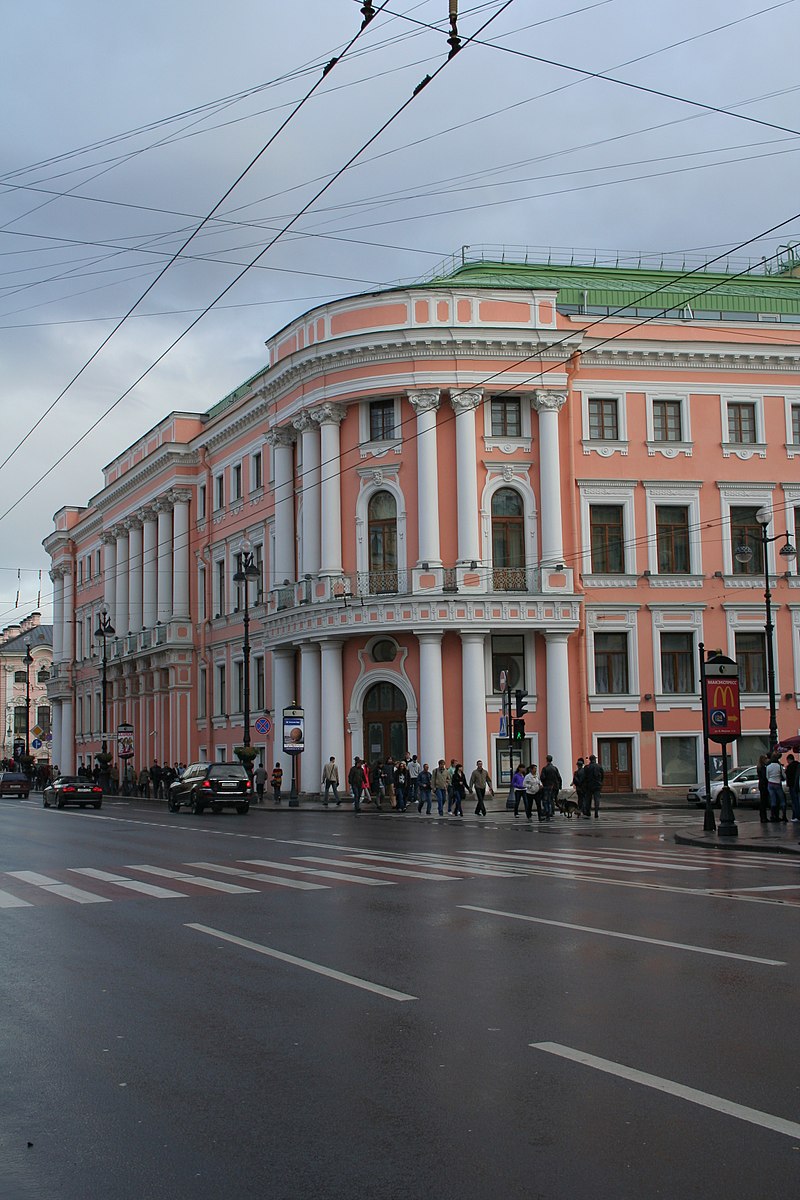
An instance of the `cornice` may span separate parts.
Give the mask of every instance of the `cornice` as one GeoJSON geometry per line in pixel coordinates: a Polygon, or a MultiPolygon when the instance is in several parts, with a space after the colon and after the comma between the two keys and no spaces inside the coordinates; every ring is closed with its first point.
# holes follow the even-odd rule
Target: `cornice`
{"type": "Polygon", "coordinates": [[[648,348],[619,344],[597,352],[588,347],[581,350],[581,367],[586,370],[599,367],[618,367],[622,364],[659,369],[753,371],[778,373],[786,371],[796,371],[800,362],[800,346],[777,353],[768,351],[759,352],[752,348],[700,349],[695,347],[690,350],[660,349],[648,348]]]}
{"type": "MultiPolygon", "coordinates": [[[[179,451],[172,449],[164,449],[156,452],[127,472],[124,476],[110,484],[89,502],[102,514],[132,492],[138,489],[149,480],[163,474],[176,466],[198,467],[201,460],[197,451],[179,451]]],[[[151,502],[148,498],[137,502],[137,507],[151,502]]],[[[161,489],[172,485],[165,480],[161,485],[161,489]]]]}

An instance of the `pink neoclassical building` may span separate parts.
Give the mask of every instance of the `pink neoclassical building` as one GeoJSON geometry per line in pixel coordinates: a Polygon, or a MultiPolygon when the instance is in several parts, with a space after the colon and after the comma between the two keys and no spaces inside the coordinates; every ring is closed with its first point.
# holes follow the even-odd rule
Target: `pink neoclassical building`
{"type": "MultiPolygon", "coordinates": [[[[800,282],[790,261],[781,272],[745,276],[474,261],[416,285],[343,299],[309,311],[269,340],[266,367],[205,413],[171,413],[107,465],[103,489],[86,504],[61,508],[46,542],[54,585],[53,753],[63,770],[92,762],[102,730],[99,612],[105,603],[116,634],[107,643],[109,735],[124,721],[135,726],[136,763],[230,759],[244,732],[243,585],[235,580],[242,549],[249,546],[259,572],[249,592],[251,721],[295,703],[306,711],[306,748],[299,765],[301,790],[317,791],[324,761],[416,753],[425,761],[484,759],[497,780],[508,778],[508,742],[500,737],[501,681],[527,695],[522,759],[541,762],[549,752],[567,776],[578,754],[597,753],[607,770],[607,790],[684,787],[699,778],[702,749],[697,645],[722,651],[740,663],[744,736],[735,753],[747,763],[768,743],[769,712],[762,523],[765,519],[774,622],[775,696],[781,737],[800,728],[800,584],[796,563],[778,552],[800,525],[800,282]]],[[[267,764],[282,758],[280,739],[250,730],[267,764]]]]}

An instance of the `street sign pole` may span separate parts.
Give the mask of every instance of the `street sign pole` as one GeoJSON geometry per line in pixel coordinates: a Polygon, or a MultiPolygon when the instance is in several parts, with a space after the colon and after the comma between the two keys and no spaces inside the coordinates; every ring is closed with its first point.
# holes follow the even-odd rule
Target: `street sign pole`
{"type": "Polygon", "coordinates": [[[720,821],[718,831],[719,837],[738,837],[738,830],[733,810],[733,795],[729,787],[728,774],[727,747],[741,735],[741,726],[739,687],[739,669],[735,661],[719,653],[712,653],[704,662],[702,685],[705,696],[705,735],[722,746],[723,786],[720,793],[720,821]]]}
{"type": "Polygon", "coordinates": [[[700,642],[698,646],[700,657],[701,702],[703,727],[703,746],[705,795],[704,832],[716,832],[716,825],[711,794],[709,741],[707,732],[708,728],[708,716],[707,697],[705,685],[705,648],[704,643],[700,642]]]}

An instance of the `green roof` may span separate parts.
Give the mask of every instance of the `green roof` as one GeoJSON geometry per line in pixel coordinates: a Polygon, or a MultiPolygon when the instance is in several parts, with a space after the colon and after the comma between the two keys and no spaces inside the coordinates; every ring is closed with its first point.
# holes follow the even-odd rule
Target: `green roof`
{"type": "Polygon", "coordinates": [[[785,274],[741,274],[602,266],[528,264],[482,261],[461,265],[451,272],[428,279],[418,286],[434,288],[462,287],[531,290],[557,290],[559,304],[622,307],[626,305],[664,309],[680,308],[690,305],[693,311],[753,312],[783,314],[800,314],[800,278],[785,274]]]}

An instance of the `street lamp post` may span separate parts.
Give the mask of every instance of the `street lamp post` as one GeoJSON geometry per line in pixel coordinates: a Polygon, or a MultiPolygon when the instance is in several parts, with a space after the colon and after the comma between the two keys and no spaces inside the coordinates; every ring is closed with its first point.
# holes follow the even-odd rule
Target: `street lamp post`
{"type": "Polygon", "coordinates": [[[30,693],[30,668],[33,662],[33,658],[31,652],[31,642],[29,638],[26,638],[24,643],[26,652],[23,661],[25,665],[26,673],[26,713],[25,736],[25,744],[26,764],[30,757],[30,706],[31,702],[30,693]]]}
{"type": "MultiPolygon", "coordinates": [[[[768,537],[767,531],[772,519],[772,509],[765,505],[756,512],[756,519],[759,523],[765,584],[765,621],[767,682],[769,705],[769,752],[772,753],[778,744],[777,714],[775,680],[774,649],[773,640],[774,626],[772,618],[772,603],[768,557],[768,545],[785,538],[779,553],[787,561],[796,556],[796,551],[789,539],[788,532],[768,537]]],[[[750,562],[753,557],[753,548],[743,544],[737,546],[734,553],[737,561],[743,564],[750,562]]]]}
{"type": "Polygon", "coordinates": [[[115,632],[110,619],[107,608],[104,604],[98,615],[98,625],[94,636],[102,641],[102,729],[101,733],[102,769],[102,785],[104,792],[108,785],[109,770],[107,756],[108,752],[107,733],[107,637],[114,636],[115,632]]]}
{"type": "MultiPolygon", "coordinates": [[[[239,558],[239,568],[233,576],[234,582],[243,584],[244,611],[243,616],[243,702],[244,714],[243,746],[246,752],[251,747],[250,732],[250,690],[249,583],[259,577],[259,569],[255,562],[250,541],[246,539],[243,543],[239,558]]],[[[247,762],[247,768],[249,772],[251,763],[247,762]]]]}

